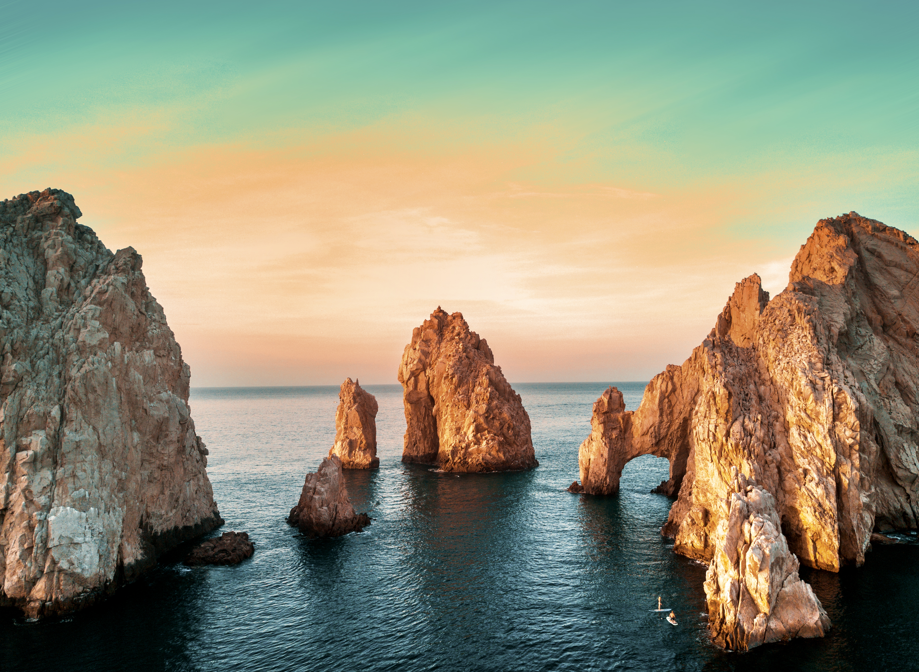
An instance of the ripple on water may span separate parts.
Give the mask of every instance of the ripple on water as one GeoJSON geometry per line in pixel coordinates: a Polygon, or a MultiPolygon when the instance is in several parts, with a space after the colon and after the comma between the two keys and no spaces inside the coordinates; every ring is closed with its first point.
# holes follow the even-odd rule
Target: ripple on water
{"type": "MultiPolygon", "coordinates": [[[[262,390],[194,390],[191,402],[198,429],[211,450],[209,472],[227,528],[248,531],[257,549],[253,558],[236,567],[188,568],[175,564],[162,567],[98,607],[62,620],[31,623],[12,617],[0,624],[1,669],[375,670],[691,670],[776,669],[849,670],[894,667],[919,657],[911,626],[912,609],[919,601],[917,543],[880,547],[870,554],[866,568],[832,574],[803,569],[836,626],[827,639],[764,647],[741,657],[712,649],[705,632],[704,566],[673,554],[671,541],[659,536],[671,502],[648,491],[667,477],[667,462],[649,456],[635,460],[625,468],[617,498],[578,497],[563,491],[577,476],[577,449],[589,432],[592,404],[607,385],[522,385],[518,388],[530,415],[539,469],[520,473],[458,476],[400,462],[404,424],[399,387],[367,387],[377,396],[380,469],[345,473],[354,506],[374,518],[367,531],[332,540],[308,540],[284,522],[308,471],[314,471],[333,443],[337,388],[262,390]],[[674,628],[650,611],[660,594],[678,614],[681,626],[674,628]]],[[[629,409],[638,406],[643,384],[620,384],[629,409]]]]}

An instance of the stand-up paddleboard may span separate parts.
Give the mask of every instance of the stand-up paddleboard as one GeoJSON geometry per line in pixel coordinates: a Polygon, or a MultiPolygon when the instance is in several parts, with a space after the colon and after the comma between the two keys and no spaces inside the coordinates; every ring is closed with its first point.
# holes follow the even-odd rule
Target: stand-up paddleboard
{"type": "Polygon", "coordinates": [[[669,616],[665,619],[672,625],[675,626],[679,625],[678,624],[676,620],[669,616]]]}
{"type": "Polygon", "coordinates": [[[655,609],[649,610],[652,612],[668,612],[672,610],[669,608],[664,608],[662,609],[655,609]]]}

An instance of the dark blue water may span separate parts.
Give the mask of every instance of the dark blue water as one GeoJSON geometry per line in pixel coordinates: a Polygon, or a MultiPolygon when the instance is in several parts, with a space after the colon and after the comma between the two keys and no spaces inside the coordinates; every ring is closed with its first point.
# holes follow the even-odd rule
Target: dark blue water
{"type": "MultiPolygon", "coordinates": [[[[211,452],[209,472],[226,529],[247,530],[256,545],[255,556],[238,567],[187,568],[170,561],[105,603],[65,619],[31,623],[4,613],[0,619],[0,668],[4,670],[310,670],[902,670],[919,668],[919,643],[911,616],[919,603],[919,546],[913,544],[875,549],[864,568],[835,574],[804,570],[836,626],[828,638],[765,646],[745,655],[723,653],[709,643],[705,628],[702,566],[672,553],[672,543],[658,535],[671,501],[648,491],[667,477],[667,462],[648,455],[627,465],[617,498],[585,498],[563,491],[577,476],[577,448],[588,433],[592,405],[605,384],[517,385],[531,418],[539,469],[526,473],[455,476],[400,463],[404,424],[399,386],[369,387],[378,400],[379,471],[346,473],[353,503],[375,519],[367,531],[335,540],[306,540],[283,521],[299,495],[306,471],[314,470],[333,442],[337,388],[195,389],[191,398],[193,417],[211,452]],[[652,612],[659,594],[681,622],[675,629],[652,612]]],[[[621,384],[629,409],[638,406],[644,384],[621,384]]]]}

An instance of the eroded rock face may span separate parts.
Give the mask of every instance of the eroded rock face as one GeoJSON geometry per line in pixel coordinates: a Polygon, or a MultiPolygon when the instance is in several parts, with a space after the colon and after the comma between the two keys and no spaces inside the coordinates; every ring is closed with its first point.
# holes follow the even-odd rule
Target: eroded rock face
{"type": "Polygon", "coordinates": [[[222,524],[205,470],[207,450],[197,434],[188,406],[189,372],[163,312],[145,285],[140,256],[130,247],[111,254],[90,229],[74,222],[81,214],[70,195],[58,190],[34,192],[0,203],[0,346],[3,358],[0,377],[0,603],[19,607],[31,616],[61,612],[90,603],[155,563],[158,554],[222,524]]]}
{"type": "Polygon", "coordinates": [[[328,457],[337,456],[341,462],[344,469],[370,469],[379,467],[379,460],[376,455],[376,431],[375,418],[378,411],[378,405],[374,396],[360,387],[359,382],[354,382],[348,377],[343,383],[340,390],[340,402],[336,414],[336,435],[335,442],[328,457]]]}
{"type": "Polygon", "coordinates": [[[227,566],[239,564],[244,560],[250,558],[254,553],[254,545],[249,539],[248,533],[242,532],[229,531],[224,533],[219,537],[207,540],[203,542],[191,551],[184,561],[185,565],[191,566],[214,565],[222,565],[227,566]]]}
{"type": "Polygon", "coordinates": [[[311,537],[335,537],[361,530],[372,522],[367,514],[356,514],[348,496],[346,485],[344,481],[341,462],[337,456],[324,458],[316,473],[307,474],[298,504],[291,511],[288,518],[288,523],[299,528],[301,532],[311,537]]]}
{"type": "Polygon", "coordinates": [[[704,584],[709,616],[709,631],[714,642],[723,648],[742,651],[767,643],[801,637],[822,637],[830,629],[830,620],[810,586],[798,576],[799,562],[789,549],[781,529],[781,522],[775,508],[775,499],[765,489],[750,482],[734,468],[732,485],[733,491],[723,503],[718,525],[712,539],[714,553],[704,584]]]}
{"type": "Polygon", "coordinates": [[[675,538],[675,551],[708,562],[714,551],[712,537],[722,518],[720,503],[730,494],[732,466],[773,494],[789,547],[805,565],[835,571],[844,563],[862,564],[872,530],[916,529],[919,512],[919,329],[919,243],[901,230],[852,214],[821,221],[793,262],[788,288],[769,302],[756,274],[739,283],[711,333],[681,367],[672,366],[651,380],[638,411],[613,413],[603,407],[594,417],[594,431],[583,449],[580,464],[608,464],[609,476],[587,472],[593,492],[615,492],[623,464],[637,455],[652,454],[669,458],[672,478],[661,489],[679,495],[662,532],[675,538]],[[632,427],[623,439],[622,427],[632,427]]]}
{"type": "Polygon", "coordinates": [[[404,390],[404,405],[407,427],[402,461],[437,465],[446,472],[489,472],[530,469],[538,466],[531,439],[530,421],[519,396],[507,382],[486,341],[471,330],[460,312],[449,315],[439,307],[413,334],[411,342],[406,346],[398,374],[404,390]]]}

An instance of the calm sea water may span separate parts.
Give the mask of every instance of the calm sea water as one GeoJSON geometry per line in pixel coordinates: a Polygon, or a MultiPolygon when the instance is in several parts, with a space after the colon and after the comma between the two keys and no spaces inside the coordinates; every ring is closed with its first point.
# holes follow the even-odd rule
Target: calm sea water
{"type": "MultiPolygon", "coordinates": [[[[0,666],[2,670],[572,670],[902,670],[919,668],[919,641],[912,616],[919,603],[919,545],[912,543],[873,550],[864,568],[833,574],[803,569],[836,626],[828,638],[771,645],[741,655],[721,652],[708,642],[702,586],[705,567],[673,554],[672,543],[658,534],[672,502],[648,491],[667,476],[667,462],[647,455],[626,466],[617,498],[586,498],[563,491],[577,476],[577,447],[588,434],[592,403],[607,386],[600,384],[516,385],[531,418],[539,469],[525,473],[455,476],[400,462],[404,424],[399,386],[367,387],[378,398],[379,471],[345,473],[353,503],[374,518],[367,531],[334,540],[307,540],[283,521],[299,495],[306,471],[314,470],[333,442],[338,388],[194,389],[191,401],[194,419],[210,450],[209,471],[226,530],[247,530],[257,549],[253,558],[236,567],[186,568],[173,559],[105,603],[64,619],[30,623],[4,612],[0,618],[0,666]],[[680,625],[674,628],[652,612],[659,594],[678,615],[680,625]]],[[[644,384],[620,384],[629,408],[638,407],[644,384]]]]}

